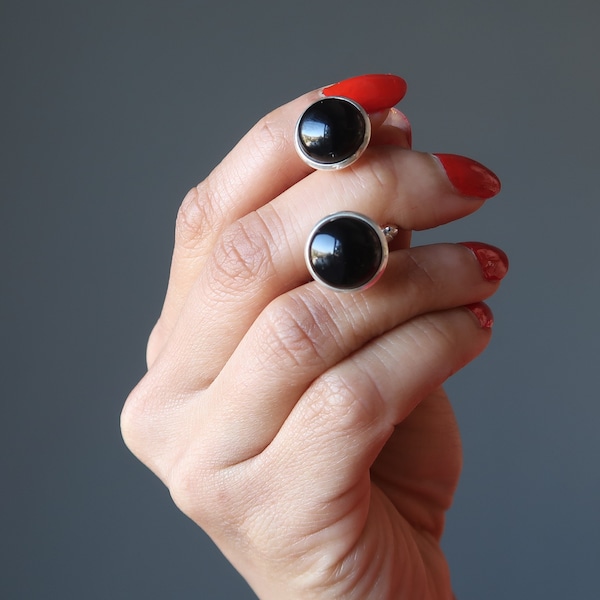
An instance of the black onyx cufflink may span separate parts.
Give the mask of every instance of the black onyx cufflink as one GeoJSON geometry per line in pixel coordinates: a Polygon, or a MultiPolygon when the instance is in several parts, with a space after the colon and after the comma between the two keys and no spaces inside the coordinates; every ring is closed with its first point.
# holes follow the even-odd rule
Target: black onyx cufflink
{"type": "Polygon", "coordinates": [[[297,122],[295,134],[295,144],[297,152],[304,161],[313,168],[327,170],[340,169],[350,165],[360,157],[368,145],[371,135],[371,127],[369,118],[365,110],[357,103],[347,98],[339,97],[328,97],[317,101],[307,108],[297,122]]]}
{"type": "Polygon", "coordinates": [[[338,212],[323,219],[314,227],[308,239],[305,250],[305,260],[311,276],[317,281],[328,288],[341,292],[361,291],[371,286],[383,275],[389,256],[388,242],[392,240],[398,232],[398,227],[391,225],[381,227],[364,215],[353,212],[338,212]]]}

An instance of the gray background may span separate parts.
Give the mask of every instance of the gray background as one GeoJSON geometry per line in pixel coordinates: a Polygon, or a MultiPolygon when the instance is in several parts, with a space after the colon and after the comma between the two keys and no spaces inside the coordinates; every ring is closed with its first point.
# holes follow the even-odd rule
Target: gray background
{"type": "Polygon", "coordinates": [[[252,593],[199,529],[176,510],[163,486],[128,453],[120,439],[117,420],[124,397],[143,374],[145,339],[159,311],[167,279],[175,213],[183,194],[206,174],[254,122],[272,108],[314,87],[366,72],[394,72],[406,77],[410,89],[402,107],[412,121],[416,149],[461,153],[481,160],[502,176],[503,192],[475,216],[417,237],[417,242],[475,239],[501,245],[512,258],[511,274],[492,303],[497,322],[491,347],[448,385],[464,435],[465,471],[444,539],[459,599],[600,598],[600,447],[598,403],[600,267],[598,180],[600,5],[596,0],[423,1],[231,2],[170,1],[0,1],[1,118],[0,247],[1,272],[0,597],[8,599],[253,598],[252,593]]]}

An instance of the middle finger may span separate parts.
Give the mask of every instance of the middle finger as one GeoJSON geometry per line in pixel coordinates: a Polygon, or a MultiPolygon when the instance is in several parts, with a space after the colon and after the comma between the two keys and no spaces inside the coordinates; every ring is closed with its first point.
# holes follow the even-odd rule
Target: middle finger
{"type": "MultiPolygon", "coordinates": [[[[358,164],[339,173],[315,172],[282,194],[270,203],[230,225],[218,240],[208,261],[191,292],[175,333],[176,343],[192,349],[193,361],[203,374],[203,385],[208,385],[216,376],[257,317],[272,300],[309,280],[303,256],[305,242],[315,222],[328,214],[342,210],[366,213],[378,223],[394,223],[406,230],[434,227],[469,214],[482,205],[483,199],[464,196],[450,181],[439,160],[432,155],[414,152],[395,147],[372,148],[358,164]]],[[[477,163],[471,162],[479,170],[472,170],[496,181],[495,176],[477,163]]]]}

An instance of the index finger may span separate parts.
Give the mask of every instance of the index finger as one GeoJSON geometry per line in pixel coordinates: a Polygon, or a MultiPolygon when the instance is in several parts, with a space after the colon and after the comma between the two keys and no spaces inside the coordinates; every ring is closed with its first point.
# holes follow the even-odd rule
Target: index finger
{"type": "MultiPolygon", "coordinates": [[[[373,128],[373,143],[377,143],[377,132],[379,127],[389,122],[387,110],[399,102],[406,92],[406,83],[398,76],[385,74],[358,76],[306,94],[271,112],[257,123],[204,181],[190,191],[182,203],[177,220],[175,244],[167,293],[158,326],[162,340],[170,332],[191,287],[219,235],[229,224],[264,205],[313,171],[297,155],[294,146],[294,125],[305,108],[322,97],[338,95],[348,97],[362,105],[371,117],[373,128]]],[[[396,131],[405,132],[405,145],[409,146],[410,126],[407,121],[395,116],[393,120],[396,131]]],[[[390,143],[388,131],[381,143],[390,143]]]]}

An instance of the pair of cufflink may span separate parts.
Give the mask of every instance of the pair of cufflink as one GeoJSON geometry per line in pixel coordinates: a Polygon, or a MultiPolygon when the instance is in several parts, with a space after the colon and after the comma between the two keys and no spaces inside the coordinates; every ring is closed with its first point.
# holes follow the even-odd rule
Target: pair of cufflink
{"type": "MultiPolygon", "coordinates": [[[[327,216],[316,224],[309,236],[305,249],[305,259],[307,267],[312,277],[327,288],[342,292],[363,290],[374,284],[384,272],[389,255],[388,244],[398,232],[398,227],[394,225],[380,226],[368,217],[360,213],[345,211],[327,216]]],[[[333,96],[320,99],[308,107],[298,120],[295,131],[295,148],[302,160],[315,169],[326,170],[343,169],[358,160],[368,146],[371,136],[371,127],[368,115],[361,105],[348,98],[333,96]]]]}

